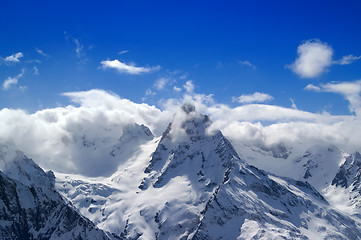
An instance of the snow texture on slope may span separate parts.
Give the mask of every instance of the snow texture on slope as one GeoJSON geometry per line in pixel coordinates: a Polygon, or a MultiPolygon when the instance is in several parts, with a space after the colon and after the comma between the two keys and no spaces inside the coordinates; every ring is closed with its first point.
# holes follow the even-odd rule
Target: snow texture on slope
{"type": "Polygon", "coordinates": [[[345,162],[342,164],[332,182],[332,186],[328,187],[325,192],[328,197],[342,210],[342,209],[351,213],[357,214],[361,215],[361,155],[359,152],[355,152],[346,158],[345,162]]]}
{"type": "Polygon", "coordinates": [[[110,239],[103,231],[99,229],[89,220],[80,215],[69,203],[65,202],[59,193],[53,188],[54,176],[51,172],[46,173],[22,153],[2,144],[0,146],[0,161],[1,165],[0,178],[0,239],[110,239]]]}

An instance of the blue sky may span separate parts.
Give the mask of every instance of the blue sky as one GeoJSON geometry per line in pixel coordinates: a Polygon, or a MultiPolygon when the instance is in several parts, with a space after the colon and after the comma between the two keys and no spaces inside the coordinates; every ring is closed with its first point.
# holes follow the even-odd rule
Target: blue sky
{"type": "Polygon", "coordinates": [[[338,83],[350,83],[352,89],[361,85],[357,80],[361,79],[361,47],[360,14],[361,4],[357,1],[240,1],[103,1],[96,2],[75,1],[2,1],[0,11],[0,79],[1,83],[0,98],[0,108],[20,108],[32,112],[40,109],[67,105],[69,100],[60,93],[98,89],[103,89],[138,103],[144,102],[158,106],[165,99],[181,96],[187,90],[185,86],[194,87],[194,92],[213,95],[216,102],[234,106],[255,102],[292,108],[293,100],[298,109],[313,112],[327,111],[333,114],[354,114],[349,108],[350,100],[358,102],[359,91],[353,92],[338,83]]]}

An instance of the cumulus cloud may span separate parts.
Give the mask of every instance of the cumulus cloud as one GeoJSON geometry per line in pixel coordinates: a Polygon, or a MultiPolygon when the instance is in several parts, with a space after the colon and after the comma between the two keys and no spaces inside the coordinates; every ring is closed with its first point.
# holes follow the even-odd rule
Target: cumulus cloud
{"type": "Polygon", "coordinates": [[[273,100],[273,98],[271,95],[263,93],[257,92],[255,92],[255,93],[247,95],[241,95],[240,97],[234,98],[233,97],[233,102],[238,102],[244,104],[245,102],[245,104],[257,102],[260,103],[268,101],[273,100]]]}
{"type": "Polygon", "coordinates": [[[344,96],[348,101],[349,103],[349,107],[350,111],[358,115],[359,116],[361,116],[361,80],[357,80],[359,81],[347,82],[333,82],[324,84],[320,84],[320,86],[315,86],[310,84],[304,89],[319,92],[328,92],[340,94],[344,96]]]}
{"type": "Polygon", "coordinates": [[[297,50],[298,54],[297,58],[293,64],[289,66],[292,70],[294,72],[303,78],[312,78],[316,77],[320,75],[324,72],[328,70],[328,67],[332,65],[333,49],[329,45],[318,40],[309,40],[299,45],[297,50]]]}
{"type": "Polygon", "coordinates": [[[250,61],[244,60],[242,60],[238,62],[240,63],[238,64],[250,67],[254,69],[256,69],[256,66],[249,62],[250,61]]]}
{"type": "Polygon", "coordinates": [[[116,59],[114,60],[107,60],[101,61],[101,64],[103,69],[107,69],[110,68],[115,69],[120,73],[125,73],[135,75],[146,73],[148,73],[152,71],[155,71],[160,69],[160,66],[150,67],[138,67],[130,65],[128,65],[116,59]]]}
{"type": "Polygon", "coordinates": [[[286,66],[301,77],[304,78],[314,78],[319,76],[323,73],[328,71],[330,66],[335,64],[342,65],[347,65],[361,58],[361,56],[357,56],[351,55],[344,56],[339,60],[333,60],[333,49],[328,44],[316,39],[317,40],[308,40],[303,43],[299,45],[297,50],[298,56],[293,64],[286,66]]]}
{"type": "Polygon", "coordinates": [[[22,78],[24,74],[25,70],[26,69],[22,69],[21,73],[14,77],[8,77],[3,83],[3,90],[8,90],[13,86],[17,85],[20,78],[22,78]]]}
{"type": "Polygon", "coordinates": [[[112,148],[118,141],[123,132],[123,128],[132,123],[144,124],[150,127],[154,133],[160,135],[172,117],[165,118],[166,114],[162,114],[163,118],[159,118],[161,111],[153,106],[145,104],[138,104],[122,98],[112,93],[101,90],[92,90],[84,92],[71,92],[62,94],[71,99],[74,104],[69,106],[42,110],[29,114],[22,110],[4,109],[0,110],[0,142],[12,142],[45,168],[60,171],[73,172],[91,176],[104,175],[104,162],[113,163],[120,160],[114,159],[110,154],[112,148]]]}
{"type": "Polygon", "coordinates": [[[6,63],[18,63],[20,62],[20,58],[24,57],[23,56],[23,53],[22,52],[18,52],[18,53],[13,54],[4,58],[3,61],[6,63]]]}

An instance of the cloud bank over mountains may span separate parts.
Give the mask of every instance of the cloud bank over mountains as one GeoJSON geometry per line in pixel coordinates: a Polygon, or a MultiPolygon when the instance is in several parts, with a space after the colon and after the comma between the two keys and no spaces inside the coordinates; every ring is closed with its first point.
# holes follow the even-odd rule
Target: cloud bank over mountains
{"type": "MultiPolygon", "coordinates": [[[[255,144],[259,146],[270,146],[281,143],[286,145],[307,147],[317,144],[334,144],[349,152],[361,149],[361,145],[358,134],[361,130],[361,120],[359,115],[335,116],[328,113],[312,113],[296,109],[262,104],[248,104],[232,108],[226,105],[216,103],[211,95],[207,95],[194,93],[192,87],[191,91],[186,92],[182,98],[165,100],[161,109],[144,103],[137,103],[124,99],[113,93],[102,90],[95,90],[63,93],[75,104],[67,106],[41,110],[34,113],[28,113],[24,111],[4,108],[0,112],[0,141],[14,144],[33,158],[38,160],[40,165],[45,168],[78,173],[84,173],[85,169],[104,158],[104,154],[116,143],[123,132],[123,128],[132,123],[144,124],[149,127],[156,137],[161,135],[179,107],[185,103],[192,103],[198,111],[209,116],[213,123],[209,129],[210,133],[213,129],[219,129],[233,142],[249,144],[255,144]]],[[[322,89],[330,89],[342,94],[349,93],[340,86],[335,84],[334,88],[318,87],[322,89]]],[[[360,105],[354,104],[352,96],[357,93],[351,92],[349,100],[359,114],[360,105]]]]}

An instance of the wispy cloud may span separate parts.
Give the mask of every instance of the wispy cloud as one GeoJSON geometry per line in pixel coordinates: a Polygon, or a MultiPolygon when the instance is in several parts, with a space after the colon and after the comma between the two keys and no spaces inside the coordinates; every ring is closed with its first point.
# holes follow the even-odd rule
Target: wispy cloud
{"type": "Polygon", "coordinates": [[[35,51],[39,54],[45,57],[50,57],[50,55],[46,53],[42,50],[38,48],[35,48],[35,51]]]}
{"type": "Polygon", "coordinates": [[[242,60],[238,62],[240,63],[238,64],[250,67],[254,69],[256,69],[256,66],[249,62],[250,61],[244,60],[242,60]]]}
{"type": "Polygon", "coordinates": [[[154,87],[158,90],[163,90],[168,82],[169,80],[169,79],[165,77],[163,77],[159,78],[154,84],[154,87]]]}
{"type": "Polygon", "coordinates": [[[23,53],[22,52],[18,52],[18,53],[13,54],[4,58],[3,59],[4,62],[7,63],[18,63],[20,62],[20,58],[24,57],[23,56],[23,53]]]}
{"type": "Polygon", "coordinates": [[[37,67],[35,66],[33,67],[34,73],[35,75],[39,75],[39,71],[37,67]]]}
{"type": "Polygon", "coordinates": [[[148,73],[152,71],[155,71],[160,69],[160,67],[159,65],[154,67],[137,67],[132,65],[128,65],[116,59],[114,60],[109,60],[101,61],[102,68],[104,69],[113,68],[111,69],[116,69],[119,73],[123,73],[135,75],[146,73],[148,73]]]}
{"type": "Polygon", "coordinates": [[[293,99],[291,98],[290,97],[291,104],[291,108],[294,109],[298,109],[293,99]]]}
{"type": "Polygon", "coordinates": [[[188,73],[184,73],[183,75],[179,76],[180,77],[178,78],[183,80],[187,78],[188,77],[188,73]]]}
{"type": "MultiPolygon", "coordinates": [[[[64,35],[66,40],[68,41],[70,40],[75,44],[75,48],[74,49],[75,53],[78,58],[83,58],[81,57],[85,56],[84,50],[84,46],[79,40],[79,39],[74,37],[65,31],[64,30],[64,35]]],[[[88,60],[87,59],[83,59],[79,62],[84,63],[88,60]]],[[[90,49],[94,47],[92,46],[87,47],[90,49]]]]}
{"type": "Polygon", "coordinates": [[[290,68],[291,70],[302,78],[314,78],[319,76],[323,73],[327,72],[330,67],[335,64],[344,65],[350,64],[355,61],[361,58],[361,56],[356,56],[352,55],[344,56],[339,60],[333,60],[333,49],[327,44],[317,39],[315,40],[308,40],[298,46],[297,53],[298,51],[298,55],[294,63],[290,65],[286,65],[286,68],[290,68]]]}
{"type": "Polygon", "coordinates": [[[348,99],[349,105],[349,110],[359,116],[361,116],[361,80],[357,80],[359,81],[347,82],[333,82],[324,84],[320,84],[320,86],[315,86],[311,84],[307,85],[304,89],[319,92],[327,92],[340,94],[344,96],[347,101],[348,99]]]}
{"type": "Polygon", "coordinates": [[[150,89],[147,89],[145,93],[146,96],[153,95],[157,94],[150,89]]]}
{"type": "Polygon", "coordinates": [[[117,53],[120,55],[124,54],[128,52],[128,50],[123,50],[117,53]]]}
{"type": "Polygon", "coordinates": [[[17,85],[18,84],[18,80],[23,77],[25,70],[26,69],[22,69],[21,73],[14,77],[8,77],[3,83],[3,90],[8,90],[13,86],[17,85]]]}
{"type": "Polygon", "coordinates": [[[361,56],[347,55],[349,56],[343,56],[342,59],[332,62],[335,64],[344,65],[352,64],[351,63],[357,60],[361,59],[361,56]]]}
{"type": "Polygon", "coordinates": [[[76,54],[78,58],[81,58],[83,54],[83,50],[84,46],[80,44],[79,40],[77,38],[73,38],[73,42],[74,42],[76,46],[75,49],[76,54]]]}
{"type": "Polygon", "coordinates": [[[242,96],[235,98],[235,97],[231,100],[234,102],[238,102],[244,104],[254,103],[256,102],[260,103],[272,100],[274,99],[271,95],[263,93],[258,92],[254,92],[256,93],[245,95],[240,95],[242,96]]]}

